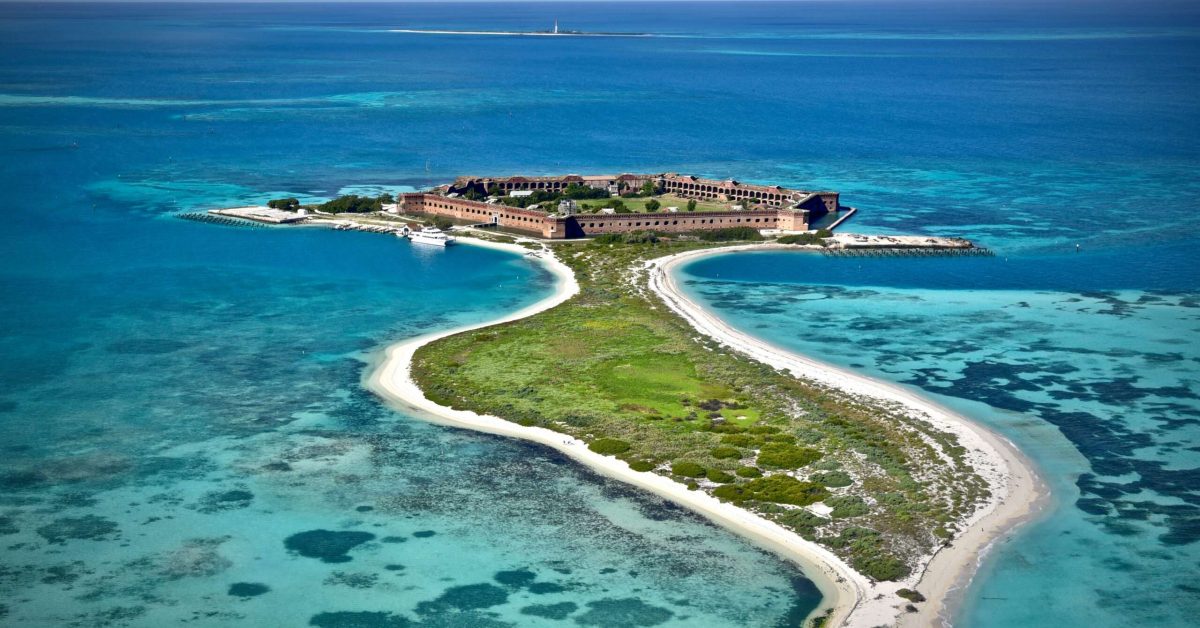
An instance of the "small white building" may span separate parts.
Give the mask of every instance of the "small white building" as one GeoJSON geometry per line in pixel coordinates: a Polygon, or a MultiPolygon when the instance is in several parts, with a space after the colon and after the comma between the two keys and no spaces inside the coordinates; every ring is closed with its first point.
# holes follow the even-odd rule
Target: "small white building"
{"type": "Polygon", "coordinates": [[[614,214],[616,213],[615,208],[609,207],[605,207],[600,209],[600,213],[603,214],[614,214]]]}
{"type": "Polygon", "coordinates": [[[532,190],[516,190],[509,192],[508,196],[516,198],[520,198],[531,197],[535,191],[532,190]]]}
{"type": "Polygon", "coordinates": [[[564,216],[570,216],[575,214],[578,210],[578,206],[575,200],[567,198],[569,199],[562,199],[558,205],[558,212],[564,216]]]}
{"type": "Polygon", "coordinates": [[[675,206],[669,206],[664,209],[668,212],[675,213],[679,211],[679,208],[675,206]]]}

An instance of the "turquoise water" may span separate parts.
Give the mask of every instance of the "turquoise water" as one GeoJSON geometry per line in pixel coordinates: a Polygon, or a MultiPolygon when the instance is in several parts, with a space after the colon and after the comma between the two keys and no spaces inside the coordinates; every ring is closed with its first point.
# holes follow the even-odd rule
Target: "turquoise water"
{"type": "Polygon", "coordinates": [[[1197,559],[1196,454],[1200,439],[1200,285],[1194,271],[1136,279],[1136,273],[1181,267],[1195,252],[1192,246],[1157,246],[1140,255],[1125,251],[962,259],[849,259],[801,253],[732,254],[700,260],[681,269],[684,289],[735,326],[777,345],[913,388],[998,430],[1034,459],[1054,492],[1047,518],[999,544],[968,596],[961,623],[988,626],[1039,625],[1059,617],[1095,626],[1126,625],[1132,616],[1162,626],[1190,626],[1199,607],[1192,577],[1197,559]],[[1119,268],[1119,259],[1142,263],[1119,268]],[[1156,289],[1131,289],[1139,283],[1156,289]]]}
{"type": "Polygon", "coordinates": [[[668,170],[838,191],[862,212],[849,229],[973,236],[1002,253],[997,259],[878,264],[793,257],[714,260],[694,288],[736,323],[782,344],[920,388],[1011,435],[1039,461],[1057,492],[1054,516],[1002,548],[972,591],[960,624],[982,626],[1144,623],[1182,626],[1195,609],[1196,508],[1196,310],[1200,16],[1193,3],[857,3],[391,4],[376,5],[0,4],[0,437],[0,622],[17,625],[306,624],[325,625],[794,625],[819,599],[801,572],[678,509],[595,477],[542,449],[426,424],[383,407],[359,385],[370,356],[390,341],[511,311],[547,293],[549,276],[517,257],[463,247],[428,255],[390,237],[316,231],[223,229],[175,220],[170,214],[287,195],[319,200],[343,191],[401,191],[443,182],[460,174],[668,170]],[[564,28],[653,33],[649,38],[531,38],[401,35],[387,28],[546,29],[556,16],[564,28]]]}

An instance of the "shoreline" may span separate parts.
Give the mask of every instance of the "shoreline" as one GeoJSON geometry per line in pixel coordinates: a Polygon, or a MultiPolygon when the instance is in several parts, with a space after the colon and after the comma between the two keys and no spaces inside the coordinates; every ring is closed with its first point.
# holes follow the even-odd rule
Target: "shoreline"
{"type": "Polygon", "coordinates": [[[897,403],[925,418],[940,429],[955,435],[974,455],[969,456],[976,471],[988,481],[992,495],[986,504],[960,523],[965,531],[921,561],[913,576],[899,582],[869,583],[861,591],[856,605],[829,621],[830,626],[872,626],[882,624],[902,626],[950,626],[951,614],[962,604],[964,592],[995,542],[1044,511],[1050,494],[1031,462],[1008,439],[975,422],[899,386],[824,363],[775,346],[738,331],[688,298],[676,285],[671,273],[674,268],[702,257],[735,252],[778,248],[759,245],[743,245],[681,253],[646,262],[650,287],[672,311],[684,318],[694,329],[725,346],[771,366],[847,393],[897,403]],[[904,612],[905,601],[894,595],[896,590],[906,587],[920,591],[926,598],[915,613],[904,612]]]}
{"type": "MultiPolygon", "coordinates": [[[[598,473],[648,491],[697,513],[759,546],[797,564],[822,593],[822,602],[809,617],[818,617],[831,610],[840,617],[848,604],[852,608],[858,604],[867,581],[829,550],[751,512],[721,501],[701,491],[692,491],[665,476],[633,470],[623,461],[591,451],[585,442],[546,428],[522,426],[498,417],[449,408],[429,401],[411,377],[411,361],[420,347],[444,337],[525,318],[559,305],[580,291],[572,270],[551,254],[545,252],[535,257],[560,280],[555,292],[547,298],[497,319],[424,335],[389,345],[364,379],[364,385],[391,405],[405,411],[415,411],[431,422],[535,442],[552,448],[598,473]]],[[[517,245],[470,239],[469,245],[489,247],[527,255],[529,250],[517,245]]]]}

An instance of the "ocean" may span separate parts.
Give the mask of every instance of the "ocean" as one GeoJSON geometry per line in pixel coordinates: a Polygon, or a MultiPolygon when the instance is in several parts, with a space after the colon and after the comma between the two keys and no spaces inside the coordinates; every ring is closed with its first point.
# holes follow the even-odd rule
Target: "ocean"
{"type": "Polygon", "coordinates": [[[601,478],[542,448],[429,424],[386,407],[362,388],[361,377],[381,348],[398,339],[490,318],[549,294],[551,276],[517,255],[466,247],[427,253],[389,236],[301,229],[234,229],[181,221],[173,214],[288,195],[314,201],[341,193],[413,190],[463,174],[664,171],[839,191],[860,213],[845,230],[968,236],[998,252],[992,259],[861,260],[770,254],[713,257],[685,268],[688,289],[734,325],[788,348],[918,389],[1011,438],[1038,463],[1055,493],[1048,516],[995,548],[954,621],[958,626],[1189,625],[1196,612],[1200,390],[1199,322],[1200,11],[1190,3],[846,3],[0,4],[0,352],[0,623],[15,625],[402,625],[796,626],[821,599],[799,569],[676,507],[601,478]],[[391,29],[548,30],[556,17],[563,29],[647,34],[639,37],[552,38],[395,33],[391,29]]]}

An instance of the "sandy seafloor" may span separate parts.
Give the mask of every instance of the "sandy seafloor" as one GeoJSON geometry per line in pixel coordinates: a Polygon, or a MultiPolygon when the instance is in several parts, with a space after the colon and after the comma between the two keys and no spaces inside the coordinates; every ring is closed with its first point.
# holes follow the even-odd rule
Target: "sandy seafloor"
{"type": "Polygon", "coordinates": [[[1004,545],[971,588],[959,626],[1189,625],[1195,614],[1197,420],[1195,294],[1198,290],[1198,15],[1194,3],[1004,4],[836,2],[577,5],[559,15],[562,28],[667,34],[631,39],[407,35],[389,29],[540,30],[552,24],[545,5],[186,5],[0,4],[0,414],[0,611],[9,623],[152,624],[182,616],[213,626],[284,609],[300,624],[323,612],[366,612],[428,617],[531,621],[521,608],[573,602],[566,625],[632,612],[637,620],[772,625],[808,611],[816,596],[791,566],[677,509],[592,477],[543,450],[416,423],[385,409],[358,384],[368,354],[397,339],[512,312],[548,286],[486,252],[409,258],[398,241],[353,234],[215,230],[166,218],[171,212],[256,203],[277,195],[319,200],[343,191],[398,191],[440,183],[464,173],[674,171],[837,191],[862,210],[847,228],[966,236],[998,250],[997,264],[766,264],[776,275],[724,267],[695,287],[747,328],[805,353],[920,390],[1013,438],[1044,470],[1059,506],[1048,521],[1004,545]],[[339,563],[304,557],[283,544],[294,533],[320,529],[374,533],[339,563]],[[494,579],[527,563],[541,581],[575,588],[554,595],[494,579]],[[272,591],[244,600],[227,592],[236,582],[265,583],[272,591]],[[505,603],[487,587],[435,602],[454,587],[486,583],[506,589],[505,603]],[[610,598],[645,604],[591,605],[610,598]]]}

